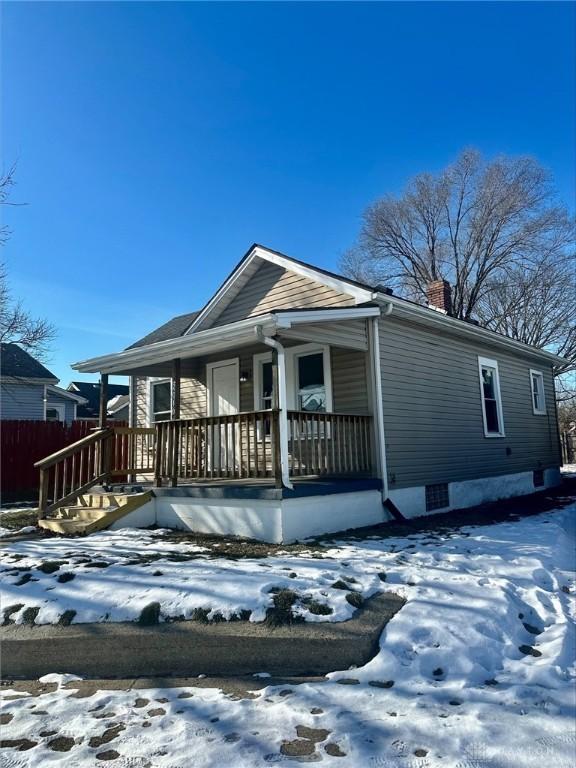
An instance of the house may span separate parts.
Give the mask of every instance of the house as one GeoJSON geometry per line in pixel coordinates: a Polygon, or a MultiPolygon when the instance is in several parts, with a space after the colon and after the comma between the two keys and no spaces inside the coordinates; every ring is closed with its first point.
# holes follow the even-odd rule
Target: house
{"type": "MultiPolygon", "coordinates": [[[[158,525],[283,542],[323,533],[376,524],[398,516],[409,518],[535,491],[560,483],[560,449],[552,374],[565,360],[450,315],[450,285],[441,281],[430,286],[428,308],[396,296],[388,289],[362,284],[254,244],[201,311],[177,317],[123,351],[77,363],[76,370],[100,374],[105,397],[108,375],[130,376],[130,427],[119,433],[101,420],[99,436],[107,464],[93,465],[82,488],[128,475],[148,484],[145,504],[122,519],[122,525],[158,525]],[[106,440],[114,447],[105,452],[106,440]]],[[[40,503],[46,515],[74,497],[77,482],[50,501],[47,489],[40,503]]],[[[48,490],[57,458],[40,464],[48,490]]]]}
{"type": "Polygon", "coordinates": [[[82,396],[65,390],[57,386],[59,379],[42,364],[27,352],[15,343],[0,343],[0,420],[30,420],[57,421],[69,423],[76,418],[76,411],[83,406],[86,401],[82,396]]]}
{"type": "MultiPolygon", "coordinates": [[[[71,381],[66,390],[79,395],[85,399],[85,404],[77,408],[77,419],[97,421],[99,417],[100,397],[100,390],[101,386],[99,382],[71,381]]],[[[128,421],[129,385],[115,384],[109,383],[107,389],[107,412],[111,419],[122,421],[128,421]]]]}

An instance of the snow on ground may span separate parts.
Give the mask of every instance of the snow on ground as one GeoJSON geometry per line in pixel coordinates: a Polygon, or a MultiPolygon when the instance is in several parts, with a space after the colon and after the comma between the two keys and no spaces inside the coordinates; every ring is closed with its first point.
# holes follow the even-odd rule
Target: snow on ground
{"type": "Polygon", "coordinates": [[[563,476],[568,477],[576,477],[576,464],[566,464],[561,467],[561,472],[563,476]]]}
{"type": "Polygon", "coordinates": [[[326,615],[310,613],[306,604],[300,602],[295,611],[311,621],[322,620],[341,621],[352,617],[355,608],[345,599],[350,592],[361,592],[366,598],[383,586],[378,574],[382,570],[377,553],[366,563],[342,564],[338,555],[327,552],[236,560],[211,557],[208,549],[186,543],[178,543],[164,539],[165,531],[126,529],[106,531],[83,538],[42,538],[12,543],[0,552],[0,599],[3,609],[10,609],[10,621],[21,623],[27,620],[27,608],[39,608],[35,624],[56,623],[65,611],[75,611],[74,622],[120,621],[138,619],[143,608],[154,602],[160,602],[163,620],[178,617],[190,618],[196,608],[207,610],[210,618],[219,613],[225,618],[250,610],[250,621],[262,621],[273,600],[273,589],[288,588],[309,600],[329,606],[333,613],[326,615]]]}
{"type": "MultiPolygon", "coordinates": [[[[334,671],[325,682],[264,687],[250,699],[237,699],[215,688],[158,689],[98,692],[87,698],[75,698],[73,686],[35,697],[10,698],[7,690],[1,713],[4,765],[16,768],[56,765],[95,766],[107,759],[121,768],[255,767],[289,761],[296,751],[324,764],[363,768],[482,768],[573,768],[576,743],[574,730],[575,626],[575,504],[562,510],[488,526],[464,528],[442,537],[428,533],[401,538],[332,541],[319,559],[316,552],[274,556],[257,563],[229,562],[229,581],[236,577],[247,597],[234,596],[235,607],[250,602],[287,567],[298,576],[289,582],[303,589],[314,577],[332,579],[335,573],[355,577],[365,593],[376,586],[377,572],[386,572],[385,587],[404,595],[408,602],[382,632],[379,654],[361,669],[334,671]],[[17,752],[6,745],[12,739],[25,739],[25,751],[17,752]]],[[[223,567],[219,560],[180,562],[181,574],[190,575],[190,569],[223,567]]],[[[136,544],[124,530],[115,541],[114,556],[136,544]]],[[[162,548],[162,537],[159,533],[148,546],[162,548]]]]}

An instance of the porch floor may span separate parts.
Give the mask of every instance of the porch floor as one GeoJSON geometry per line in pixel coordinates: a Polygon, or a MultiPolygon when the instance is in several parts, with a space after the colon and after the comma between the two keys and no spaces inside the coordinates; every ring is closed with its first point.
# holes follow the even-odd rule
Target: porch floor
{"type": "Polygon", "coordinates": [[[177,488],[169,486],[158,488],[150,481],[131,484],[112,484],[111,491],[120,492],[137,487],[143,490],[151,490],[155,497],[205,498],[218,499],[282,499],[348,493],[382,489],[382,481],[377,478],[358,478],[327,477],[323,478],[299,478],[292,481],[294,489],[276,488],[274,478],[206,480],[202,481],[185,479],[179,479],[177,488]]]}

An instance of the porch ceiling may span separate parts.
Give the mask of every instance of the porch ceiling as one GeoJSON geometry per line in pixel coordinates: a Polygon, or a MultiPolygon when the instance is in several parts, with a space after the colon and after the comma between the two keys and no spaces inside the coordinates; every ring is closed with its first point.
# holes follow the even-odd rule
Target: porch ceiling
{"type": "Polygon", "coordinates": [[[357,335],[350,334],[350,325],[338,332],[337,324],[378,316],[380,312],[379,307],[368,306],[351,308],[282,310],[248,318],[228,325],[220,326],[173,339],[79,362],[71,366],[76,370],[89,373],[97,372],[121,375],[170,376],[172,360],[180,358],[183,376],[194,367],[194,358],[212,355],[256,343],[256,329],[261,328],[264,334],[283,338],[308,340],[312,333],[314,340],[362,349],[365,342],[357,335]],[[324,338],[318,338],[323,330],[324,338]]]}

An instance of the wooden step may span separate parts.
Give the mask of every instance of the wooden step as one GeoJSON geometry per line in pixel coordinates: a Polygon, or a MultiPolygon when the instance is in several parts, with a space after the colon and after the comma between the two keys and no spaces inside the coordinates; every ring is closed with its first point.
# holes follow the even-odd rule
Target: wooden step
{"type": "MultiPolygon", "coordinates": [[[[114,494],[106,495],[117,500],[117,505],[91,506],[78,505],[70,507],[64,507],[58,510],[50,517],[39,519],[38,523],[39,527],[64,535],[82,535],[105,529],[123,517],[149,501],[152,497],[152,493],[148,491],[143,493],[126,495],[114,494]]],[[[99,494],[90,494],[95,497],[99,494]]],[[[95,500],[97,505],[99,500],[95,500]]]]}
{"type": "Polygon", "coordinates": [[[112,507],[100,508],[80,506],[66,506],[55,511],[52,516],[55,519],[62,519],[84,521],[91,521],[106,516],[108,512],[118,508],[116,507],[112,507]]]}

